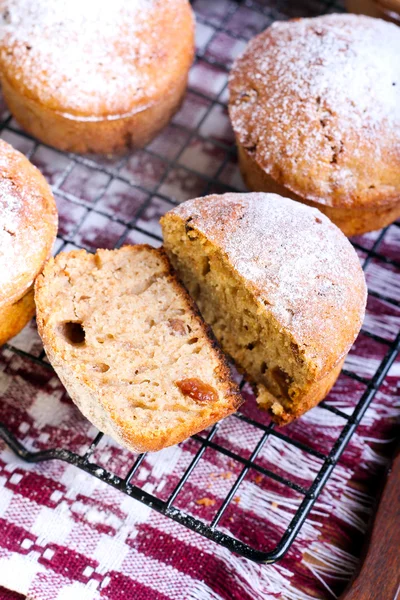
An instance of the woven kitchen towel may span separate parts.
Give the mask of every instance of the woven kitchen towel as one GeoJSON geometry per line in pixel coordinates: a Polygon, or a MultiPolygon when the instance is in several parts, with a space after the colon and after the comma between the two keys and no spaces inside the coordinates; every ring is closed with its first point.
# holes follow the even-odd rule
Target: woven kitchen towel
{"type": "MultiPolygon", "coordinates": [[[[28,595],[33,600],[89,600],[97,598],[151,600],[253,600],[330,598],[341,589],[355,568],[361,535],[364,530],[377,477],[385,462],[383,456],[386,444],[393,438],[395,423],[400,414],[400,404],[397,386],[400,362],[394,366],[291,550],[278,565],[261,566],[239,557],[179,525],[72,466],[59,461],[30,465],[16,458],[3,443],[0,458],[0,585],[28,595]]],[[[82,453],[97,432],[71,403],[53,371],[5,348],[1,354],[0,395],[0,418],[30,448],[41,449],[60,445],[82,453]]],[[[223,528],[254,545],[266,550],[282,534],[300,500],[298,494],[254,472],[245,479],[222,521],[223,528]]],[[[241,465],[208,450],[176,501],[175,506],[208,521],[232,484],[241,465]]],[[[194,439],[178,446],[147,456],[133,483],[162,498],[168,497],[198,446],[194,439]]],[[[321,462],[276,438],[270,438],[260,456],[259,463],[305,486],[315,475],[321,462]]],[[[327,421],[327,411],[316,408],[291,427],[290,435],[301,440],[305,433],[325,452],[344,423],[334,415],[327,421]]],[[[217,442],[246,456],[260,438],[256,429],[232,417],[224,421],[218,433],[217,442]]],[[[92,459],[119,475],[125,473],[134,460],[133,456],[107,438],[92,459]]],[[[352,410],[360,392],[358,383],[352,388],[349,378],[342,378],[329,399],[347,413],[352,410]]],[[[28,333],[15,342],[31,350],[38,344],[32,325],[28,333]]],[[[350,363],[356,359],[367,369],[374,358],[351,354],[350,363]]],[[[244,410],[253,417],[257,410],[250,397],[244,410]]]]}

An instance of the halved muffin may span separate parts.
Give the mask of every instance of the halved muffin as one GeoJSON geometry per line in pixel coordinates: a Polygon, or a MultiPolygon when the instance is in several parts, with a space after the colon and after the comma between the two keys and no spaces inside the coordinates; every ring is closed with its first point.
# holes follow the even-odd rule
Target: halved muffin
{"type": "Polygon", "coordinates": [[[243,400],[231,376],[226,361],[183,286],[179,283],[164,252],[144,245],[122,247],[119,251],[99,250],[94,256],[83,250],[60,254],[49,261],[36,283],[35,292],[38,328],[48,357],[71,397],[85,416],[101,430],[134,452],[156,451],[179,442],[235,411],[243,400]]]}
{"type": "Polygon", "coordinates": [[[367,291],[364,277],[356,252],[341,231],[317,210],[273,194],[253,193],[215,195],[191,200],[170,211],[161,219],[165,248],[180,277],[195,300],[205,320],[211,327],[223,350],[230,355],[256,388],[260,407],[267,409],[278,424],[285,424],[298,417],[325,397],[339,374],[344,360],[360,329],[364,315],[367,291]]]}

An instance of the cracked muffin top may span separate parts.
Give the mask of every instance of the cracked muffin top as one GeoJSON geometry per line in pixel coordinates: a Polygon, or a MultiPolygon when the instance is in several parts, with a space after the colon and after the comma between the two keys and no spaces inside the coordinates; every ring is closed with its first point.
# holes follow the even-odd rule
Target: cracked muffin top
{"type": "Polygon", "coordinates": [[[334,14],[316,18],[278,22],[250,41],[243,55],[234,64],[230,77],[230,116],[238,142],[260,167],[278,183],[307,200],[334,207],[378,206],[391,202],[400,196],[400,29],[393,24],[363,16],[334,14]]]}
{"type": "Polygon", "coordinates": [[[31,164],[27,158],[4,141],[0,140],[0,308],[5,304],[18,300],[32,284],[35,278],[42,268],[43,264],[50,254],[57,233],[57,214],[55,202],[48,184],[37,168],[31,164]]]}

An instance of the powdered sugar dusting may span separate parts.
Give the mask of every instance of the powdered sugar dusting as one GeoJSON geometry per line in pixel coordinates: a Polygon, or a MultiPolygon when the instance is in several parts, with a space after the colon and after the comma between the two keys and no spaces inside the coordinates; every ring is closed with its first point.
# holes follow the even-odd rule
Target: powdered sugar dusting
{"type": "Polygon", "coordinates": [[[25,158],[3,141],[0,140],[0,306],[19,299],[32,283],[37,272],[50,250],[55,237],[57,217],[55,211],[55,205],[51,206],[47,205],[47,200],[43,195],[43,191],[37,178],[41,176],[31,164],[25,158]]]}
{"type": "Polygon", "coordinates": [[[30,261],[29,257],[28,248],[24,248],[25,239],[20,244],[21,229],[23,221],[24,207],[20,196],[16,195],[13,184],[10,180],[5,179],[1,179],[0,184],[0,306],[7,297],[8,289],[11,281],[30,269],[29,266],[30,261]]]}
{"type": "Polygon", "coordinates": [[[15,252],[15,247],[14,240],[21,222],[21,204],[13,189],[13,185],[10,180],[4,179],[0,182],[0,305],[3,285],[8,284],[14,270],[18,271],[18,263],[25,258],[26,254],[21,252],[15,252]]]}
{"type": "Polygon", "coordinates": [[[110,3],[106,0],[34,0],[8,0],[1,3],[0,37],[2,46],[0,55],[7,77],[13,72],[19,85],[24,86],[27,93],[52,108],[75,118],[117,117],[145,107],[152,100],[155,84],[160,85],[177,59],[173,49],[163,50],[162,37],[163,18],[171,20],[174,13],[179,26],[179,10],[186,4],[184,0],[168,0],[164,3],[157,0],[114,0],[110,3]],[[156,81],[152,72],[156,60],[165,60],[161,68],[156,81]]]}
{"type": "MultiPolygon", "coordinates": [[[[380,186],[380,176],[391,166],[398,173],[400,149],[400,31],[398,27],[380,20],[361,16],[334,14],[313,19],[274,23],[270,28],[250,42],[243,57],[237,61],[232,71],[230,83],[231,101],[230,112],[234,128],[241,144],[254,154],[258,163],[270,174],[295,192],[322,203],[333,204],[335,195],[350,196],[364,188],[372,190],[380,186]]],[[[394,174],[386,178],[387,193],[392,179],[394,185],[400,185],[398,177],[394,174]]]]}
{"type": "MultiPolygon", "coordinates": [[[[328,355],[339,330],[344,337],[342,354],[346,353],[360,328],[364,314],[366,291],[364,278],[357,255],[349,242],[336,226],[317,210],[274,194],[253,193],[249,194],[228,194],[196,199],[185,203],[173,211],[184,219],[191,218],[190,226],[196,228],[225,253],[229,261],[239,274],[249,282],[256,296],[272,312],[282,325],[290,330],[301,345],[317,347],[318,352],[327,345],[328,355]]],[[[317,360],[324,360],[318,356],[313,356],[317,360]]]]}

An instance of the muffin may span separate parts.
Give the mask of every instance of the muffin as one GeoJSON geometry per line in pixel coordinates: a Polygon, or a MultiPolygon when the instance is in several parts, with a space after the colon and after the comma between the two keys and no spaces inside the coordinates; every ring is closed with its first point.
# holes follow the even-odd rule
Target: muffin
{"type": "Polygon", "coordinates": [[[5,98],[11,112],[25,130],[40,140],[59,149],[82,153],[120,153],[132,147],[143,147],[166,125],[181,103],[186,88],[188,71],[193,59],[194,45],[194,17],[187,0],[140,0],[105,2],[71,0],[67,3],[44,0],[29,2],[22,0],[0,0],[0,76],[5,98]]]}
{"type": "Polygon", "coordinates": [[[49,359],[73,399],[85,416],[101,430],[134,452],[156,451],[179,442],[235,411],[243,401],[224,358],[183,286],[179,283],[164,252],[145,245],[135,245],[112,251],[98,250],[94,256],[83,250],[60,254],[47,263],[35,284],[38,328],[49,359]]]}
{"type": "Polygon", "coordinates": [[[41,270],[51,251],[57,233],[57,215],[55,202],[50,189],[41,173],[30,163],[28,159],[5,142],[0,139],[0,344],[4,343],[20,331],[35,313],[33,286],[34,279],[41,270]]]}
{"type": "Polygon", "coordinates": [[[366,284],[358,258],[352,246],[339,229],[318,210],[273,194],[251,193],[216,195],[191,200],[168,212],[161,220],[166,251],[178,273],[222,347],[255,387],[259,406],[270,412],[272,419],[281,426],[288,423],[314,406],[326,396],[340,372],[344,360],[361,327],[366,303],[366,284]]]}
{"type": "Polygon", "coordinates": [[[230,95],[229,111],[238,146],[240,166],[246,184],[251,190],[275,192],[319,208],[349,237],[386,226],[400,216],[400,29],[393,24],[363,16],[333,14],[317,18],[275,23],[249,43],[242,57],[237,60],[231,72],[229,85],[230,95]]]}

